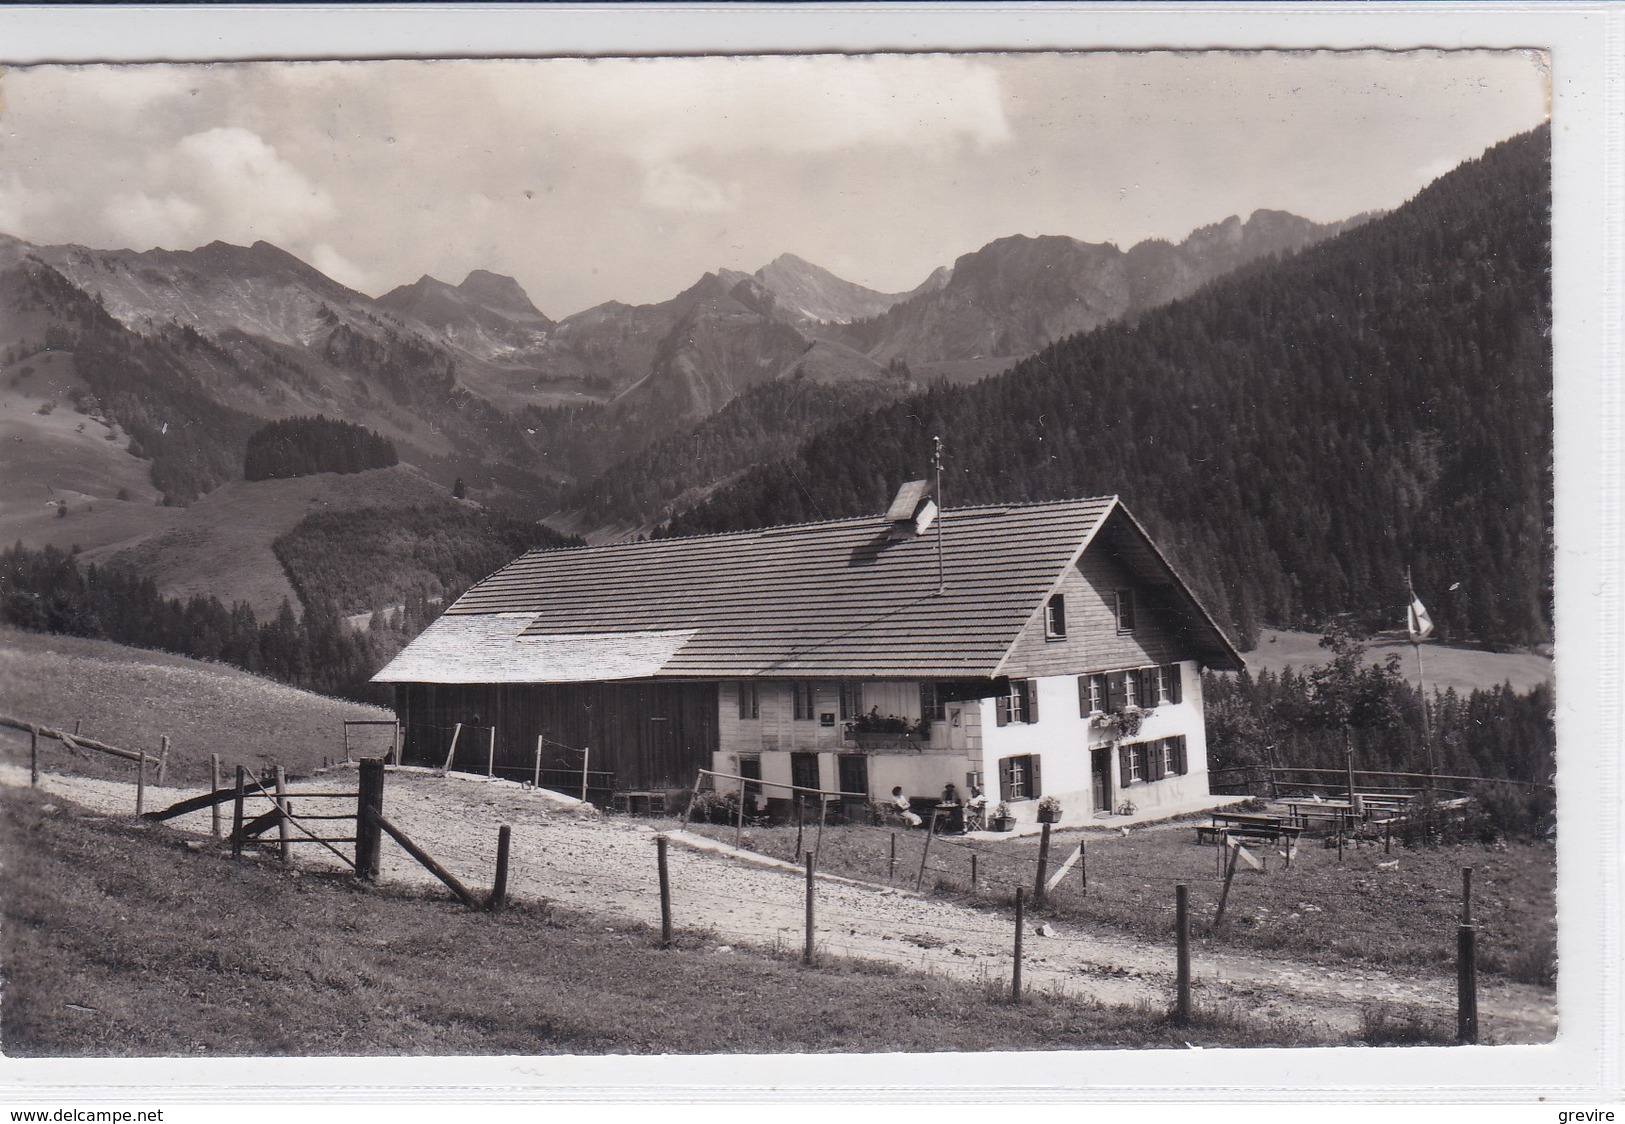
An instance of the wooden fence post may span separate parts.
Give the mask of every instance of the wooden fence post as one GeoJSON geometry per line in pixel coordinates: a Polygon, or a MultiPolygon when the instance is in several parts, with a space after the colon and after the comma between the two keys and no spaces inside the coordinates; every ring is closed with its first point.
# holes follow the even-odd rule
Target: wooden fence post
{"type": "Polygon", "coordinates": [[[1461,925],[1472,925],[1472,879],[1473,867],[1462,867],[1462,906],[1461,925]]]}
{"type": "Polygon", "coordinates": [[[135,804],[135,816],[139,819],[144,811],[145,777],[148,758],[144,750],[139,752],[137,764],[137,780],[135,804]]]}
{"type": "Polygon", "coordinates": [[[507,882],[508,878],[511,826],[503,823],[499,828],[496,864],[492,890],[487,903],[487,908],[493,912],[500,912],[505,908],[507,882]]]}
{"type": "Polygon", "coordinates": [[[977,888],[978,874],[978,853],[972,852],[970,859],[970,867],[971,873],[970,884],[973,891],[977,888]]]}
{"type": "MultiPolygon", "coordinates": [[[[211,792],[219,792],[222,786],[220,757],[218,753],[211,753],[211,769],[212,775],[211,792]]],[[[216,839],[221,838],[221,821],[220,804],[216,803],[211,806],[211,825],[212,837],[216,839]]]]}
{"type": "Polygon", "coordinates": [[[1034,893],[1034,904],[1042,907],[1046,900],[1046,887],[1051,837],[1051,823],[1042,823],[1042,829],[1034,893]]]}
{"type": "Polygon", "coordinates": [[[1191,991],[1189,937],[1188,890],[1187,884],[1176,884],[1176,996],[1175,1019],[1181,1026],[1189,1023],[1191,1012],[1191,991]]]}
{"type": "Polygon", "coordinates": [[[928,830],[919,870],[917,876],[915,890],[919,891],[923,882],[923,877],[926,870],[931,843],[934,837],[938,814],[937,810],[933,808],[928,826],[928,830]]]}
{"type": "Polygon", "coordinates": [[[1209,931],[1216,932],[1222,922],[1228,895],[1234,875],[1239,853],[1239,842],[1235,845],[1228,848],[1230,853],[1226,864],[1224,880],[1214,919],[1209,931]]]}
{"type": "Polygon", "coordinates": [[[1478,1040],[1478,1017],[1476,991],[1476,930],[1471,924],[1460,924],[1458,928],[1457,953],[1457,1039],[1459,1044],[1476,1044],[1478,1040]]]}
{"type": "Polygon", "coordinates": [[[1015,893],[1015,930],[1014,935],[1011,1002],[1019,1005],[1022,1001],[1022,984],[1021,980],[1022,964],[1022,948],[1024,921],[1024,887],[1017,886],[1015,893]]]}
{"type": "Polygon", "coordinates": [[[31,736],[30,753],[30,782],[31,786],[37,787],[39,779],[39,731],[37,726],[31,726],[30,731],[31,736]]]}
{"type": "Polygon", "coordinates": [[[496,727],[493,725],[489,730],[487,775],[489,779],[494,776],[494,758],[496,738],[496,727]]]}
{"type": "Polygon", "coordinates": [[[440,774],[444,775],[450,771],[454,758],[455,751],[462,727],[462,722],[455,723],[454,731],[445,761],[440,774]]]}
{"type": "Polygon", "coordinates": [[[170,743],[169,735],[161,735],[159,756],[156,783],[161,787],[165,785],[167,780],[167,765],[170,743]]]}
{"type": "Polygon", "coordinates": [[[401,722],[397,719],[392,729],[391,763],[398,768],[401,762],[402,744],[403,740],[401,722]]]}
{"type": "Polygon", "coordinates": [[[658,871],[662,922],[661,927],[661,949],[669,949],[672,942],[672,919],[670,886],[668,866],[668,837],[662,833],[656,837],[658,871]]]}
{"type": "Polygon", "coordinates": [[[796,799],[797,823],[797,837],[795,851],[798,862],[803,852],[805,808],[803,796],[797,792],[796,799]]]}
{"type": "Polygon", "coordinates": [[[805,930],[803,963],[811,966],[814,962],[815,900],[815,856],[810,853],[805,856],[806,899],[805,908],[805,930]]]}
{"type": "Polygon", "coordinates": [[[827,802],[824,795],[821,791],[819,795],[820,815],[813,853],[821,858],[821,847],[824,825],[827,818],[827,802]]]}
{"type": "MultiPolygon", "coordinates": [[[[738,849],[741,845],[745,806],[747,790],[745,781],[742,777],[739,781],[738,804],[736,819],[736,828],[733,846],[738,849]]],[[[585,793],[586,781],[584,772],[583,777],[583,793],[585,793]]]]}
{"type": "Polygon", "coordinates": [[[356,826],[356,874],[362,881],[376,881],[380,872],[381,840],[381,826],[377,818],[383,809],[384,776],[382,759],[366,757],[360,764],[356,826]]]}
{"type": "Polygon", "coordinates": [[[233,859],[241,856],[243,845],[244,804],[246,788],[246,767],[240,764],[236,768],[232,835],[231,838],[233,859]]]}
{"type": "MultiPolygon", "coordinates": [[[[580,799],[583,803],[587,802],[589,784],[588,783],[588,772],[590,757],[590,746],[583,746],[583,755],[581,793],[580,799]]],[[[743,807],[743,795],[740,806],[743,807]]]]}
{"type": "Polygon", "coordinates": [[[286,798],[286,777],[284,767],[279,763],[275,768],[274,776],[277,808],[279,812],[278,825],[280,856],[281,861],[286,862],[290,860],[289,804],[286,798]]]}
{"type": "Polygon", "coordinates": [[[536,742],[533,776],[533,787],[540,788],[540,780],[541,764],[543,752],[544,736],[538,735],[536,742]]]}
{"type": "Polygon", "coordinates": [[[1080,837],[1079,854],[1080,873],[1083,896],[1087,897],[1088,887],[1086,841],[1086,834],[1080,837]]]}

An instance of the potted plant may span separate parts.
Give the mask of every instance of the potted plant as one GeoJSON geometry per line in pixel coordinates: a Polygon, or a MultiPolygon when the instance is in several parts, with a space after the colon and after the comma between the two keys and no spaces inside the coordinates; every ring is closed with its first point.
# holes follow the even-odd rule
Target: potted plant
{"type": "Polygon", "coordinates": [[[1046,796],[1040,800],[1037,809],[1038,822],[1051,824],[1058,823],[1062,812],[1062,805],[1055,796],[1046,796]]]}
{"type": "Polygon", "coordinates": [[[1139,731],[1145,714],[1138,706],[1126,705],[1115,710],[1094,716],[1091,721],[1092,726],[1105,730],[1114,738],[1134,737],[1139,731]]]}
{"type": "Polygon", "coordinates": [[[991,818],[991,829],[998,832],[1009,832],[1013,829],[1014,820],[1008,804],[1001,801],[996,807],[991,818]]]}
{"type": "Polygon", "coordinates": [[[862,715],[847,725],[848,739],[863,748],[886,750],[914,744],[919,740],[916,723],[894,715],[881,716],[876,709],[862,715]]]}

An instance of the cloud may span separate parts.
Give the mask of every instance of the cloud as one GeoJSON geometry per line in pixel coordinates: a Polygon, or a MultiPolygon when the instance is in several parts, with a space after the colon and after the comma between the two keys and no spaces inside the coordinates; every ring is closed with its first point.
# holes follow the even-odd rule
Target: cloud
{"type": "Polygon", "coordinates": [[[818,153],[876,145],[931,154],[947,154],[968,146],[982,152],[1012,139],[997,71],[978,60],[940,56],[795,56],[618,60],[561,60],[543,71],[513,64],[490,73],[509,109],[536,114],[555,132],[587,138],[653,166],[696,151],[737,154],[743,152],[818,153]]]}
{"type": "Polygon", "coordinates": [[[674,163],[663,163],[650,168],[645,172],[643,198],[649,205],[666,210],[693,213],[714,213],[734,210],[739,206],[743,193],[738,183],[723,184],[692,172],[674,163]]]}
{"type": "Polygon", "coordinates": [[[320,242],[313,247],[310,254],[310,264],[330,278],[352,289],[369,294],[377,293],[377,278],[373,273],[355,264],[326,242],[320,242]]]}
{"type": "Polygon", "coordinates": [[[205,216],[204,209],[192,202],[174,195],[153,196],[142,192],[127,192],[114,195],[103,210],[102,218],[107,229],[133,247],[146,248],[153,246],[186,247],[197,241],[205,216]]]}
{"type": "Polygon", "coordinates": [[[168,163],[169,174],[191,184],[201,203],[237,237],[251,241],[251,236],[275,242],[300,238],[316,224],[336,216],[336,208],[328,192],[312,182],[255,133],[236,126],[225,126],[186,136],[178,142],[168,163]]]}

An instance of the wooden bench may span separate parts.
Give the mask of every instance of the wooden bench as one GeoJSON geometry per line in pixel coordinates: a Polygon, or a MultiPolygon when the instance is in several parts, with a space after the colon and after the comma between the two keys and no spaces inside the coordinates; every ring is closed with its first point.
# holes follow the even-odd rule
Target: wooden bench
{"type": "Polygon", "coordinates": [[[1215,812],[1209,825],[1196,826],[1197,839],[1199,843],[1217,842],[1220,837],[1259,840],[1273,843],[1286,842],[1289,846],[1294,845],[1303,828],[1284,822],[1283,817],[1266,815],[1215,812]]]}
{"type": "Polygon", "coordinates": [[[666,791],[624,791],[613,793],[611,803],[612,810],[618,813],[636,815],[666,815],[666,791]]]}

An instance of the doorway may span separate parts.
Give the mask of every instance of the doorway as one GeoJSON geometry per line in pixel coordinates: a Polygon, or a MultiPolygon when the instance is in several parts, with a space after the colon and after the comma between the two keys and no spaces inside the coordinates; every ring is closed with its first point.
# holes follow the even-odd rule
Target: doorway
{"type": "Polygon", "coordinates": [[[860,754],[842,754],[837,756],[838,766],[838,787],[842,793],[862,794],[862,796],[843,796],[839,798],[843,814],[849,820],[860,820],[868,803],[869,784],[868,775],[868,756],[860,754]]]}
{"type": "Polygon", "coordinates": [[[1094,811],[1112,811],[1111,757],[1112,753],[1110,747],[1093,749],[1091,756],[1091,765],[1093,800],[1094,811]]]}

